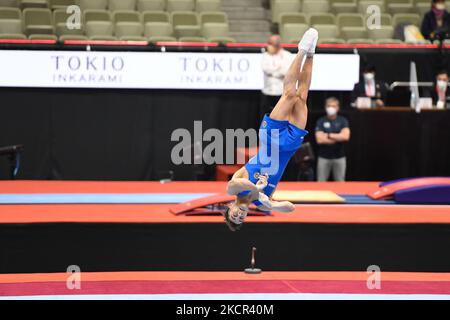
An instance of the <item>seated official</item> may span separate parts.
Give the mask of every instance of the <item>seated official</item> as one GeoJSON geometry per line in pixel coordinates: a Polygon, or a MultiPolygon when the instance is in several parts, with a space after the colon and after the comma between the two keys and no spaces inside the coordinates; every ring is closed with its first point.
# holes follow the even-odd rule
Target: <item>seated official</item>
{"type": "Polygon", "coordinates": [[[441,33],[447,33],[449,29],[450,25],[450,13],[446,9],[446,5],[444,0],[432,0],[431,3],[431,10],[425,14],[422,23],[421,28],[421,32],[425,39],[433,41],[440,38],[439,35],[441,33]]]}
{"type": "Polygon", "coordinates": [[[385,104],[387,93],[387,87],[385,83],[376,79],[376,70],[374,66],[368,64],[363,70],[362,76],[362,80],[354,86],[352,94],[352,101],[358,108],[358,98],[371,98],[371,103],[370,107],[383,107],[385,104]]]}
{"type": "Polygon", "coordinates": [[[350,140],[350,131],[348,121],[345,117],[338,115],[340,107],[339,100],[333,97],[327,99],[325,107],[327,115],[319,119],[316,124],[315,135],[318,146],[317,180],[321,182],[327,181],[331,173],[335,181],[345,181],[346,171],[346,160],[344,147],[344,143],[350,140]]]}
{"type": "Polygon", "coordinates": [[[424,95],[433,99],[433,105],[439,109],[450,108],[450,91],[448,85],[450,79],[449,75],[447,71],[443,70],[436,75],[435,84],[431,90],[424,95]]]}

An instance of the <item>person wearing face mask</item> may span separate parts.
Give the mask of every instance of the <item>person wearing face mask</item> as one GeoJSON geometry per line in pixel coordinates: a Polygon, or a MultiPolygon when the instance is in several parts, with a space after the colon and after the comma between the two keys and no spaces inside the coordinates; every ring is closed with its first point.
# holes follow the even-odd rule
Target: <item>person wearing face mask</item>
{"type": "Polygon", "coordinates": [[[425,14],[423,21],[422,20],[421,32],[426,39],[431,40],[439,39],[439,34],[446,33],[448,32],[450,25],[450,14],[446,9],[445,0],[433,0],[431,6],[431,10],[425,14]]]}
{"type": "Polygon", "coordinates": [[[436,76],[436,83],[433,87],[430,94],[426,95],[433,99],[433,104],[439,109],[444,109],[450,107],[450,90],[448,87],[449,79],[449,75],[447,71],[444,70],[439,72],[436,76]]]}
{"type": "Polygon", "coordinates": [[[338,115],[340,107],[339,101],[336,97],[331,97],[326,100],[325,108],[326,112],[326,116],[321,117],[316,124],[315,135],[318,148],[317,181],[322,182],[327,181],[332,173],[334,181],[345,181],[346,169],[346,160],[344,148],[344,143],[348,142],[350,138],[350,130],[348,121],[345,117],[338,115]]]}
{"type": "Polygon", "coordinates": [[[283,92],[283,82],[293,59],[292,54],[286,50],[283,49],[281,45],[281,37],[278,35],[272,35],[267,42],[266,52],[263,53],[262,68],[264,75],[264,87],[262,91],[260,110],[260,118],[262,119],[266,113],[270,113],[279,100],[283,92]]]}
{"type": "Polygon", "coordinates": [[[370,98],[372,102],[371,106],[378,107],[384,107],[385,103],[384,102],[386,98],[387,92],[387,87],[385,83],[376,79],[376,68],[372,65],[366,65],[363,70],[362,79],[359,83],[355,84],[352,94],[352,102],[356,105],[357,99],[361,97],[366,97],[370,98]]]}

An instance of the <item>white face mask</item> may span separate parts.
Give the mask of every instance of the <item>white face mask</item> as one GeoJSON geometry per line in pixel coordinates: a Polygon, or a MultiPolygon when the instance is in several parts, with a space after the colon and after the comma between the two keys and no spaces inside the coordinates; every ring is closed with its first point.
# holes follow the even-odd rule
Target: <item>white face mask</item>
{"type": "Polygon", "coordinates": [[[328,116],[335,116],[337,113],[337,109],[333,107],[328,106],[327,108],[326,106],[326,112],[328,116]]]}
{"type": "Polygon", "coordinates": [[[438,80],[437,83],[438,88],[442,90],[445,90],[447,87],[447,82],[442,80],[438,80]]]}
{"type": "Polygon", "coordinates": [[[364,78],[366,81],[370,81],[374,79],[375,75],[372,73],[366,73],[365,75],[364,73],[364,78]]]}
{"type": "Polygon", "coordinates": [[[443,3],[437,3],[435,6],[436,9],[439,10],[444,10],[446,9],[446,5],[443,3]]]}

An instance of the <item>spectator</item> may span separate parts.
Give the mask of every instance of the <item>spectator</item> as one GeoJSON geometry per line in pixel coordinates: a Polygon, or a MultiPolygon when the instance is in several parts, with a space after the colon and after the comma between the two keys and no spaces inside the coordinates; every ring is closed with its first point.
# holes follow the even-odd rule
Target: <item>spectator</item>
{"type": "Polygon", "coordinates": [[[447,33],[450,25],[450,14],[446,9],[445,0],[433,0],[430,11],[426,13],[422,22],[421,32],[426,39],[431,40],[439,39],[439,33],[447,33]]]}
{"type": "Polygon", "coordinates": [[[318,147],[317,181],[327,181],[332,172],[335,181],[345,181],[346,169],[346,160],[344,148],[344,143],[350,140],[350,131],[348,121],[345,117],[338,115],[340,107],[339,101],[336,97],[327,98],[325,107],[327,115],[321,118],[317,121],[315,134],[318,147]]]}
{"type": "Polygon", "coordinates": [[[268,39],[267,46],[267,51],[263,54],[262,67],[264,74],[264,87],[262,91],[262,96],[261,100],[260,113],[262,119],[265,113],[270,113],[275,105],[281,97],[283,89],[283,82],[292,61],[292,57],[291,53],[283,49],[281,45],[281,39],[279,35],[273,35],[268,39]]]}
{"type": "Polygon", "coordinates": [[[356,84],[353,90],[352,95],[352,100],[356,105],[356,100],[360,97],[369,97],[372,101],[371,106],[382,107],[386,104],[385,103],[387,92],[387,87],[385,83],[376,79],[376,68],[372,65],[368,65],[363,69],[362,79],[363,80],[356,84]]]}
{"type": "Polygon", "coordinates": [[[441,109],[444,108],[448,108],[450,105],[450,90],[448,90],[449,75],[447,71],[444,70],[439,72],[436,76],[436,80],[435,85],[431,91],[431,92],[427,95],[433,99],[433,105],[434,105],[441,109]]]}

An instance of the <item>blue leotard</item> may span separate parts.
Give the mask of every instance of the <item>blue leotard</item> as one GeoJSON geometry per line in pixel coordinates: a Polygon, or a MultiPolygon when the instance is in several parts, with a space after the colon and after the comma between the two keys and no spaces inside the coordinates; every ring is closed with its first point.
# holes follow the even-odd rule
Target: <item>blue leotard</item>
{"type": "MultiPolygon", "coordinates": [[[[271,119],[269,115],[265,115],[259,130],[259,149],[258,154],[251,158],[245,166],[249,176],[249,180],[253,183],[257,183],[260,174],[268,174],[268,184],[263,191],[269,197],[273,194],[280,180],[289,161],[303,143],[304,138],[308,132],[299,128],[287,121],[282,121],[271,119]]],[[[243,191],[237,196],[244,196],[251,191],[243,191]]],[[[263,205],[257,200],[252,203],[258,206],[263,205]]]]}

